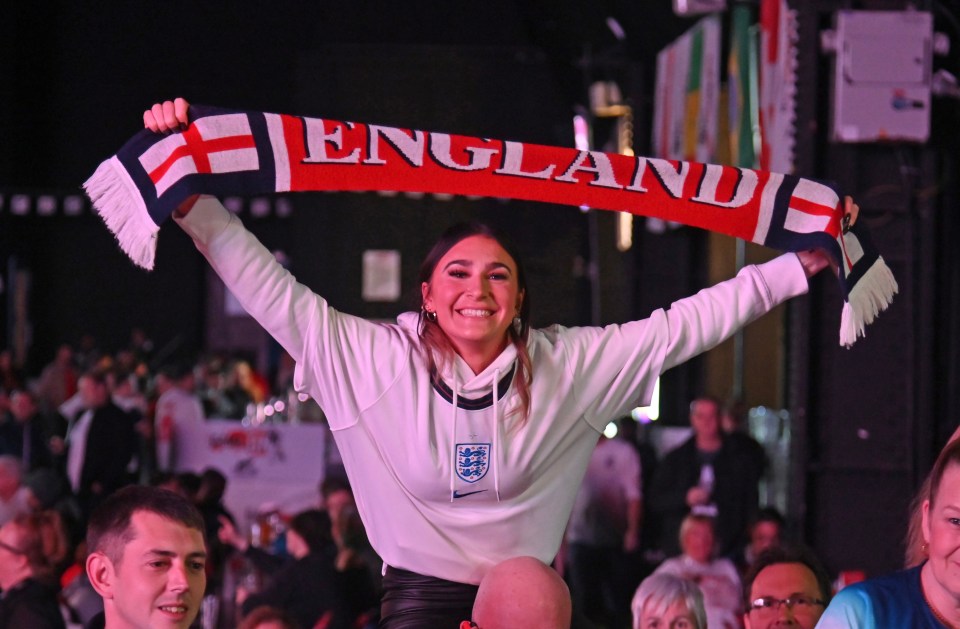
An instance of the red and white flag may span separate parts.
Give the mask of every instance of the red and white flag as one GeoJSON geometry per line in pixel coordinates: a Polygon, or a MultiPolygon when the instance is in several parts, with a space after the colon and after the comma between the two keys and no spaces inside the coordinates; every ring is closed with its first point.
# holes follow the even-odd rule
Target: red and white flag
{"type": "Polygon", "coordinates": [[[240,113],[214,116],[199,119],[184,132],[172,134],[150,148],[140,156],[139,161],[154,183],[158,197],[184,176],[199,173],[223,173],[259,170],[259,161],[247,114],[240,113]]]}

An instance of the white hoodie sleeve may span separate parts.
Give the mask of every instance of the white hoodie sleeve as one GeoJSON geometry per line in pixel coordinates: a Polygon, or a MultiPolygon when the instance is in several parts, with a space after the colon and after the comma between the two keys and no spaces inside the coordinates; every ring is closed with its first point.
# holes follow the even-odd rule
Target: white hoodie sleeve
{"type": "Polygon", "coordinates": [[[406,364],[401,360],[385,360],[384,355],[404,355],[409,347],[394,326],[379,325],[334,309],[321,297],[295,279],[236,217],[228,211],[213,197],[201,197],[186,217],[176,219],[246,311],[278,341],[297,363],[294,381],[297,390],[306,392],[320,404],[334,428],[342,427],[354,421],[362,408],[372,402],[406,364]]]}
{"type": "Polygon", "coordinates": [[[741,328],[789,298],[807,292],[806,276],[796,255],[791,252],[761,265],[746,267],[734,278],[703,290],[692,296],[676,302],[667,310],[657,310],[646,319],[600,328],[578,328],[565,331],[563,344],[583,415],[598,431],[613,418],[621,415],[634,406],[648,403],[658,375],[719,344],[741,328]]]}
{"type": "Polygon", "coordinates": [[[732,279],[700,291],[695,295],[674,303],[667,312],[668,334],[669,339],[662,371],[678,365],[724,341],[741,328],[790,298],[808,292],[808,282],[802,266],[796,254],[789,253],[762,264],[745,267],[732,279]]]}
{"type": "Polygon", "coordinates": [[[249,232],[242,225],[239,219],[224,208],[216,198],[202,195],[186,217],[174,219],[194,240],[195,244],[247,312],[257,320],[283,347],[298,363],[302,358],[305,332],[309,327],[309,315],[313,310],[313,301],[318,297],[304,285],[299,283],[277,262],[272,254],[249,232]]]}

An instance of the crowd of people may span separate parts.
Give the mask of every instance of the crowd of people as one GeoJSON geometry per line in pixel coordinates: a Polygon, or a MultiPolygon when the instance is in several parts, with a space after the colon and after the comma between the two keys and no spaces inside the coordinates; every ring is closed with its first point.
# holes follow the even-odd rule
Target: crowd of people
{"type": "MultiPolygon", "coordinates": [[[[199,514],[204,566],[204,587],[192,585],[186,613],[201,617],[201,601],[214,599],[215,626],[255,626],[314,627],[375,627],[378,623],[382,561],[369,543],[350,484],[342,474],[329,475],[318,488],[318,508],[286,516],[282,542],[268,548],[256,544],[222,503],[228,480],[220,471],[177,472],[158,435],[188,421],[203,421],[208,413],[204,394],[195,384],[209,363],[149,370],[143,362],[120,378],[122,356],[98,355],[84,371],[77,352],[64,345],[43,373],[27,379],[0,358],[5,389],[0,389],[0,546],[0,626],[98,627],[105,617],[103,586],[98,578],[89,529],[103,502],[126,486],[153,486],[180,495],[199,514]],[[45,397],[53,371],[65,380],[60,399],[45,397]],[[78,461],[70,455],[72,448],[82,448],[87,456],[78,461]],[[86,435],[75,435],[85,417],[86,435]]],[[[832,585],[822,566],[809,551],[784,543],[785,520],[775,508],[758,508],[756,489],[766,464],[762,453],[745,433],[731,434],[724,416],[730,408],[705,395],[690,403],[690,438],[659,459],[637,435],[632,418],[620,418],[621,433],[615,438],[601,437],[592,453],[565,532],[565,543],[554,563],[526,556],[487,572],[490,577],[464,626],[512,626],[502,618],[526,612],[550,625],[608,629],[668,627],[760,628],[789,624],[812,629],[832,598],[832,585]],[[507,592],[517,592],[515,579],[524,579],[528,593],[517,603],[507,592]]],[[[865,615],[863,598],[853,599],[853,588],[837,600],[865,615]]],[[[826,617],[832,627],[869,625],[838,624],[832,611],[826,617]]],[[[926,544],[914,553],[926,557],[926,544]]]]}
{"type": "MultiPolygon", "coordinates": [[[[251,544],[247,528],[223,505],[228,479],[219,469],[182,470],[175,464],[178,428],[207,418],[242,419],[246,406],[284,391],[283,373],[273,387],[244,361],[216,356],[188,364],[167,364],[154,368],[148,342],[113,353],[97,351],[87,336],[85,350],[64,343],[51,362],[35,374],[26,373],[15,366],[9,351],[0,351],[0,556],[0,627],[103,627],[105,598],[88,563],[95,554],[89,540],[102,504],[128,487],[154,487],[180,495],[200,516],[198,529],[203,539],[204,587],[190,586],[197,602],[204,600],[218,621],[205,627],[230,627],[262,617],[264,623],[288,621],[290,627],[313,627],[320,619],[330,628],[376,626],[380,563],[366,539],[349,484],[342,475],[330,475],[317,490],[317,509],[281,515],[281,539],[268,549],[251,544]]],[[[155,626],[144,616],[144,623],[121,626],[155,626]]],[[[145,339],[135,331],[132,339],[145,339]]]]}

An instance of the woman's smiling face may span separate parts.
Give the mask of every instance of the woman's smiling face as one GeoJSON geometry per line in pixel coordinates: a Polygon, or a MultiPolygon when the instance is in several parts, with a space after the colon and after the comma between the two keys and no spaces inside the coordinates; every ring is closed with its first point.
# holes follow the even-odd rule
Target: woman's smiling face
{"type": "Polygon", "coordinates": [[[950,462],[944,470],[934,501],[926,501],[923,508],[923,531],[929,550],[928,568],[942,592],[960,603],[960,464],[950,462]]]}
{"type": "Polygon", "coordinates": [[[509,343],[508,330],[519,311],[524,296],[519,286],[516,262],[498,242],[490,237],[477,235],[465,238],[453,246],[438,262],[429,281],[422,284],[423,305],[426,311],[436,313],[437,323],[450,340],[456,350],[476,372],[477,368],[475,359],[489,364],[509,343]]]}

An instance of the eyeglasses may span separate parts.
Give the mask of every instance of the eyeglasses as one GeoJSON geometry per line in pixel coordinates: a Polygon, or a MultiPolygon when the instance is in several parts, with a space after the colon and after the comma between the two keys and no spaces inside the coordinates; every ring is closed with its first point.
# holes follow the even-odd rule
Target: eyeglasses
{"type": "Polygon", "coordinates": [[[4,549],[13,554],[18,555],[25,555],[26,553],[22,550],[0,540],[0,548],[4,549]]]}
{"type": "Polygon", "coordinates": [[[780,599],[770,596],[758,598],[752,601],[750,605],[750,611],[755,610],[762,614],[766,614],[778,612],[781,605],[785,605],[788,610],[804,613],[811,611],[816,606],[826,606],[825,601],[801,595],[796,595],[784,599],[780,599]]]}

